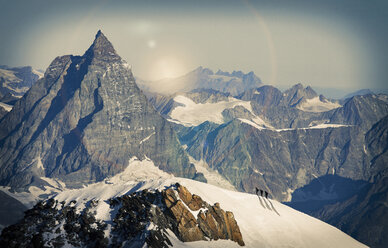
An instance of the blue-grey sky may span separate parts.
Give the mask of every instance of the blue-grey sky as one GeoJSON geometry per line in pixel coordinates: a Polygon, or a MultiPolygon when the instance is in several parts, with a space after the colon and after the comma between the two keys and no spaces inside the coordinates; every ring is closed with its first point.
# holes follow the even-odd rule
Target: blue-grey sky
{"type": "Polygon", "coordinates": [[[310,0],[214,1],[147,1],[103,0],[97,1],[85,0],[81,1],[69,0],[65,1],[49,0],[0,0],[0,64],[14,66],[29,65],[39,69],[45,69],[56,56],[67,54],[82,54],[91,43],[97,30],[101,29],[111,41],[118,52],[133,68],[134,76],[153,80],[162,78],[179,76],[201,65],[216,70],[220,69],[229,71],[240,70],[245,72],[254,71],[267,84],[283,86],[301,83],[318,88],[332,88],[347,89],[374,88],[387,89],[388,65],[388,1],[380,0],[330,0],[322,1],[310,0]]]}

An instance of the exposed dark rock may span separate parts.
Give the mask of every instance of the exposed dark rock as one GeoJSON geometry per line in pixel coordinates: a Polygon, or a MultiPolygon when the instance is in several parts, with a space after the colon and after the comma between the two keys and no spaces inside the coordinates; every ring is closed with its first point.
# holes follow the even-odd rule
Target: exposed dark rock
{"type": "Polygon", "coordinates": [[[13,106],[19,98],[14,96],[10,93],[7,93],[7,94],[0,98],[0,102],[10,105],[12,105],[13,106]]]}
{"type": "Polygon", "coordinates": [[[359,96],[355,96],[349,99],[342,107],[335,110],[332,116],[330,116],[330,122],[335,123],[340,123],[360,126],[364,131],[368,131],[373,125],[384,117],[388,114],[388,104],[384,99],[380,99],[379,95],[363,95],[359,96]]]}
{"type": "Polygon", "coordinates": [[[370,162],[367,165],[369,183],[357,191],[353,185],[352,190],[357,192],[349,197],[336,202],[325,205],[322,208],[305,211],[309,214],[337,227],[354,238],[372,247],[386,247],[388,243],[388,239],[386,234],[388,231],[388,212],[387,208],[388,196],[388,171],[387,167],[388,161],[388,115],[378,122],[369,130],[365,136],[365,149],[370,162]]]}
{"type": "Polygon", "coordinates": [[[75,201],[67,203],[63,202],[59,203],[54,198],[46,201],[37,203],[33,208],[25,212],[25,218],[18,223],[5,228],[0,238],[0,247],[31,247],[30,244],[34,244],[34,247],[44,247],[48,246],[61,247],[66,243],[76,246],[85,247],[143,247],[146,243],[148,247],[159,248],[166,248],[172,246],[167,230],[171,230],[181,241],[185,242],[214,239],[226,239],[233,240],[243,247],[244,243],[238,225],[231,212],[222,210],[217,202],[213,207],[201,200],[199,196],[193,195],[183,186],[178,184],[161,191],[153,191],[145,190],[107,200],[111,208],[112,220],[108,222],[111,226],[110,236],[104,236],[108,224],[95,218],[95,209],[100,203],[94,199],[85,203],[85,209],[77,209],[75,201]],[[201,202],[203,208],[196,218],[183,202],[180,196],[181,194],[186,200],[191,197],[191,202],[201,202]]]}
{"type": "Polygon", "coordinates": [[[216,240],[221,239],[229,239],[238,243],[239,245],[244,246],[244,244],[241,233],[232,213],[221,209],[220,205],[217,203],[213,206],[211,206],[196,195],[192,195],[185,187],[179,184],[176,184],[176,194],[172,187],[162,192],[164,201],[169,212],[178,223],[176,224],[174,230],[179,233],[177,236],[183,241],[189,241],[204,240],[207,238],[216,240]],[[185,205],[189,207],[190,210],[195,211],[204,208],[197,214],[197,220],[185,206],[185,205]],[[178,194],[180,199],[176,198],[178,194]]]}
{"type": "Polygon", "coordinates": [[[309,214],[335,226],[346,233],[347,233],[359,241],[371,247],[384,248],[388,243],[388,238],[386,234],[388,231],[388,212],[387,208],[388,196],[388,177],[380,178],[375,182],[360,190],[357,194],[346,200],[337,202],[333,204],[326,205],[322,208],[312,212],[309,212],[309,214]]]}
{"type": "Polygon", "coordinates": [[[0,120],[9,112],[7,111],[1,106],[0,107],[0,120]]]}
{"type": "Polygon", "coordinates": [[[106,224],[96,220],[92,212],[90,212],[88,207],[84,209],[81,213],[77,213],[75,208],[68,205],[58,209],[58,202],[53,199],[46,200],[48,201],[38,203],[31,209],[25,212],[25,216],[23,220],[17,224],[8,227],[4,229],[0,237],[0,247],[32,247],[45,247],[50,246],[59,247],[63,246],[65,240],[73,246],[92,247],[106,247],[108,244],[103,232],[106,226],[106,224]],[[44,238],[50,233],[52,234],[50,239],[44,238]]]}
{"type": "Polygon", "coordinates": [[[353,126],[349,127],[314,129],[287,130],[279,132],[271,130],[261,130],[236,120],[219,126],[205,122],[200,126],[191,128],[188,132],[179,132],[182,137],[182,142],[188,146],[187,151],[197,160],[205,160],[211,168],[217,171],[226,178],[239,190],[254,193],[255,187],[259,185],[277,199],[282,200],[287,199],[287,188],[295,189],[306,185],[315,178],[312,174],[318,177],[328,174],[333,174],[357,180],[368,180],[369,174],[365,167],[367,162],[366,155],[363,149],[364,136],[358,127],[353,126]]]}

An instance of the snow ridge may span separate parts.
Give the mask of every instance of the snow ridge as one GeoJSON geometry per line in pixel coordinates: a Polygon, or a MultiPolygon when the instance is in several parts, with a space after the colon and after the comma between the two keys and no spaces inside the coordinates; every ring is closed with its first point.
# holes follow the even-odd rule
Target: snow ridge
{"type": "MultiPolygon", "coordinates": [[[[111,210],[106,200],[110,198],[146,189],[153,190],[162,190],[177,182],[186,187],[192,193],[200,196],[211,205],[219,202],[221,207],[227,211],[232,211],[240,228],[246,247],[361,247],[365,246],[339,230],[321,221],[297,211],[274,200],[267,199],[251,194],[232,191],[215,186],[188,179],[175,177],[159,169],[148,159],[140,160],[132,157],[126,170],[105,181],[89,185],[81,189],[64,190],[55,197],[59,202],[76,200],[76,206],[80,211],[85,207],[84,203],[93,199],[99,201],[95,209],[97,219],[104,220],[109,225],[111,217],[111,210]]],[[[171,231],[169,238],[175,247],[239,247],[236,243],[228,240],[187,242],[182,244],[171,231]]],[[[110,226],[104,234],[109,235],[110,226]]]]}

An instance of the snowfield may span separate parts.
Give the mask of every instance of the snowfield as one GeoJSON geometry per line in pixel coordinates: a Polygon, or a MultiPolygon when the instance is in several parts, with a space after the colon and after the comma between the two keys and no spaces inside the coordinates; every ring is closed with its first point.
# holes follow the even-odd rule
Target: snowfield
{"type": "Polygon", "coordinates": [[[324,112],[341,107],[342,106],[338,103],[334,103],[326,100],[322,102],[318,96],[310,99],[306,99],[306,101],[297,106],[298,109],[307,112],[324,112]]]}
{"type": "MultiPolygon", "coordinates": [[[[274,200],[266,199],[252,194],[237,192],[192,180],[175,177],[158,169],[149,158],[142,161],[132,157],[126,170],[119,174],[102,182],[88,185],[81,189],[67,189],[59,193],[55,197],[59,202],[64,201],[68,203],[73,200],[77,200],[76,207],[81,211],[84,207],[84,203],[92,199],[99,200],[96,209],[96,218],[107,221],[111,220],[111,209],[105,200],[145,189],[162,189],[178,182],[188,188],[191,193],[199,195],[210,204],[219,202],[222,209],[232,211],[240,228],[246,247],[366,247],[338,229],[319,220],[297,211],[274,200]]],[[[178,240],[171,231],[170,238],[175,247],[240,247],[237,243],[227,240],[188,242],[184,243],[178,240]]],[[[105,234],[109,235],[110,226],[108,221],[108,227],[105,234]]]]}
{"type": "MultiPolygon", "coordinates": [[[[228,101],[221,101],[214,103],[196,103],[191,99],[185,96],[181,95],[177,95],[174,99],[174,101],[184,106],[178,106],[173,109],[170,115],[171,119],[170,121],[181,124],[185,126],[196,126],[206,121],[209,121],[218,124],[224,123],[224,119],[221,113],[226,109],[232,109],[237,106],[241,106],[248,110],[254,116],[251,105],[250,101],[244,101],[231,97],[228,98],[228,101]]],[[[263,120],[256,116],[255,115],[254,121],[258,124],[264,125],[266,124],[263,120]]]]}
{"type": "Polygon", "coordinates": [[[194,164],[197,171],[203,173],[206,179],[207,179],[207,183],[213,185],[226,189],[232,190],[233,191],[237,191],[233,185],[228,181],[219,173],[215,170],[211,169],[206,162],[207,161],[201,160],[199,161],[194,159],[194,158],[189,155],[189,157],[190,163],[194,164]]]}
{"type": "Polygon", "coordinates": [[[266,130],[278,132],[288,131],[299,130],[319,129],[332,128],[349,127],[353,126],[351,125],[335,124],[325,123],[307,127],[303,128],[289,128],[279,129],[275,129],[271,127],[260,126],[257,124],[253,122],[246,119],[237,118],[242,123],[244,123],[256,128],[256,129],[261,130],[266,130]]]}
{"type": "Polygon", "coordinates": [[[11,105],[5,104],[7,103],[0,102],[0,107],[2,107],[8,112],[10,112],[12,110],[13,106],[11,105]]]}

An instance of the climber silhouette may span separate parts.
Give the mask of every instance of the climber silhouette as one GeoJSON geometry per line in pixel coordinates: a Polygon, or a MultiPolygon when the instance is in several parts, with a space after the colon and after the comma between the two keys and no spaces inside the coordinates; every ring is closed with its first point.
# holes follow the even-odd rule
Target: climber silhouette
{"type": "Polygon", "coordinates": [[[265,191],[265,198],[269,199],[268,198],[268,193],[269,192],[265,191]]]}
{"type": "Polygon", "coordinates": [[[263,196],[264,192],[262,189],[258,189],[256,186],[256,195],[259,196],[263,196]],[[260,191],[260,195],[259,193],[260,191]]]}

